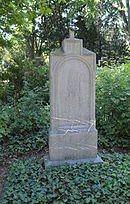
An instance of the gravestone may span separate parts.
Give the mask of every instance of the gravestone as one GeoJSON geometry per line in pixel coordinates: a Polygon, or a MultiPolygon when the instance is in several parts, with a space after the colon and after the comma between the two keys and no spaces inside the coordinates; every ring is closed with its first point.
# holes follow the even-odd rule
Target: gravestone
{"type": "Polygon", "coordinates": [[[108,61],[109,62],[107,57],[101,57],[101,60],[98,60],[98,64],[99,66],[103,66],[108,65],[108,61]]]}
{"type": "Polygon", "coordinates": [[[84,48],[82,39],[75,39],[72,31],[70,31],[70,38],[64,40],[62,44],[62,48],[58,50],[51,53],[50,58],[50,114],[51,124],[49,136],[49,157],[45,158],[45,166],[53,165],[57,165],[61,163],[90,162],[102,162],[101,158],[97,154],[97,131],[95,125],[95,88],[96,66],[96,54],[84,48]]]}

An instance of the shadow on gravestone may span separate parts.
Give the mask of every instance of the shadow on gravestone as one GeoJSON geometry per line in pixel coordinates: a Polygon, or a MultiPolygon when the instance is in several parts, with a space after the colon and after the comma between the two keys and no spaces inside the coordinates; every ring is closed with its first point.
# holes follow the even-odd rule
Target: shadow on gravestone
{"type": "Polygon", "coordinates": [[[84,48],[82,39],[75,39],[73,31],[70,31],[70,38],[64,39],[62,46],[59,50],[52,52],[50,56],[50,108],[51,125],[49,135],[49,156],[44,157],[45,163],[45,167],[54,166],[67,163],[70,164],[86,162],[91,163],[99,163],[103,162],[101,158],[97,155],[97,131],[95,125],[95,89],[96,67],[96,54],[84,48]]]}

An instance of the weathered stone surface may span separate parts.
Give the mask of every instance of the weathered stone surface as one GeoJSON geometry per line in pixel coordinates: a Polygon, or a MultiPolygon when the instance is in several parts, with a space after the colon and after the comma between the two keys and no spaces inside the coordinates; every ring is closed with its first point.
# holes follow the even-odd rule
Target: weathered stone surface
{"type": "Polygon", "coordinates": [[[83,50],[82,47],[82,43],[83,45],[82,39],[71,38],[69,39],[64,39],[63,43],[62,44],[63,49],[64,53],[68,55],[69,54],[77,54],[81,55],[83,50]]]}
{"type": "Polygon", "coordinates": [[[45,164],[45,168],[53,167],[54,166],[65,165],[69,164],[68,165],[78,164],[85,163],[94,164],[99,163],[103,163],[103,161],[97,154],[96,158],[81,159],[71,160],[63,160],[65,161],[61,160],[58,161],[54,160],[55,161],[50,160],[48,156],[45,156],[44,159],[45,164]]]}
{"type": "Polygon", "coordinates": [[[97,132],[95,129],[91,129],[89,132],[88,129],[79,129],[73,130],[75,129],[71,130],[64,130],[52,131],[50,132],[49,143],[49,153],[51,160],[69,160],[89,158],[96,158],[97,154],[97,132]]]}
{"type": "Polygon", "coordinates": [[[50,91],[51,111],[51,129],[65,128],[66,125],[70,127],[75,125],[89,127],[90,125],[90,121],[95,121],[95,54],[87,56],[86,53],[82,56],[78,55],[69,55],[62,57],[61,56],[59,61],[59,51],[57,56],[55,52],[54,55],[51,55],[50,79],[51,79],[50,83],[51,93],[50,91]]]}
{"type": "Polygon", "coordinates": [[[76,39],[72,37],[64,40],[62,46],[62,48],[50,54],[50,94],[51,116],[51,124],[49,138],[49,160],[54,161],[73,160],[82,159],[97,158],[97,131],[95,127],[95,88],[96,66],[96,54],[84,48],[83,47],[83,43],[81,39],[76,39]]]}

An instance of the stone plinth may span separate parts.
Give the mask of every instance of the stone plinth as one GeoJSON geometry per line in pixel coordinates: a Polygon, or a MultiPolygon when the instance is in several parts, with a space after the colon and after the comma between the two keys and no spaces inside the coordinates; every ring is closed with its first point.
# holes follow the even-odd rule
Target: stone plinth
{"type": "Polygon", "coordinates": [[[52,131],[50,132],[49,145],[49,153],[51,160],[68,160],[92,158],[96,158],[97,154],[97,133],[96,129],[91,129],[89,132],[88,129],[81,129],[73,130],[75,129],[71,130],[64,130],[52,131]]]}
{"type": "Polygon", "coordinates": [[[57,162],[64,161],[71,161],[84,160],[99,161],[99,159],[96,160],[97,156],[97,131],[95,125],[95,89],[96,67],[96,54],[84,48],[83,47],[83,43],[81,39],[76,39],[72,37],[71,38],[65,39],[62,44],[62,48],[50,54],[50,96],[51,118],[51,124],[49,136],[49,160],[52,164],[57,162]]]}

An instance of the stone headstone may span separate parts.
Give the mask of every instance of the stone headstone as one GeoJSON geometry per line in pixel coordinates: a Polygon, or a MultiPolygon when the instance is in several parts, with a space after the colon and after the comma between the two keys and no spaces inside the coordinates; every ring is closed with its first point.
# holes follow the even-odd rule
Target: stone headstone
{"type": "Polygon", "coordinates": [[[50,106],[51,110],[50,114],[51,120],[51,124],[49,136],[49,156],[48,161],[46,157],[46,165],[56,165],[65,162],[73,163],[76,162],[103,162],[97,155],[97,131],[95,125],[95,88],[96,66],[96,54],[84,48],[82,39],[76,39],[71,30],[70,34],[70,38],[64,40],[61,49],[51,53],[50,58],[50,106]]]}
{"type": "Polygon", "coordinates": [[[108,65],[108,58],[106,57],[101,57],[101,60],[98,60],[98,65],[100,66],[104,66],[108,65]]]}

